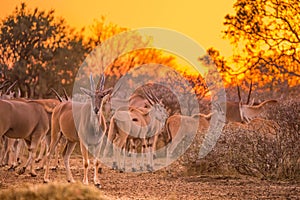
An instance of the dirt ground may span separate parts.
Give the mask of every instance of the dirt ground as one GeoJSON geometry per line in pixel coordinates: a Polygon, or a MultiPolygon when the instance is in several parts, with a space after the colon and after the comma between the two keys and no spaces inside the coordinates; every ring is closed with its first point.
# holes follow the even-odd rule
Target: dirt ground
{"type": "MultiPolygon", "coordinates": [[[[282,182],[271,182],[249,178],[213,176],[187,176],[176,173],[168,174],[164,169],[151,173],[120,173],[112,170],[104,166],[102,175],[100,174],[102,185],[101,191],[109,199],[190,199],[277,199],[300,199],[300,183],[282,182]]],[[[14,187],[15,189],[26,185],[43,184],[43,178],[44,170],[37,171],[38,177],[31,177],[28,172],[20,176],[15,172],[9,172],[4,166],[0,170],[0,190],[14,187]]],[[[83,176],[82,162],[80,158],[74,156],[71,160],[71,168],[75,181],[81,181],[83,176]]],[[[51,181],[58,182],[66,182],[66,175],[64,167],[62,165],[56,170],[51,170],[50,175],[51,181]]],[[[92,186],[92,180],[93,172],[90,170],[89,179],[92,186]]]]}

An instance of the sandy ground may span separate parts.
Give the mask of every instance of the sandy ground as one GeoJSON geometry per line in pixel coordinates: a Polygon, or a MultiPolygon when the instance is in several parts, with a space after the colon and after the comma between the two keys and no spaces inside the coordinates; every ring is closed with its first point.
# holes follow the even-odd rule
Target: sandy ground
{"type": "MultiPolygon", "coordinates": [[[[174,168],[173,171],[175,173],[169,174],[164,169],[151,173],[120,173],[103,166],[103,172],[100,176],[102,184],[101,192],[110,199],[198,199],[300,199],[300,183],[290,182],[273,182],[243,177],[244,178],[216,176],[186,176],[178,174],[174,168]]],[[[0,190],[15,187],[21,187],[27,184],[43,184],[43,178],[44,170],[37,171],[38,177],[31,177],[27,171],[22,175],[17,175],[17,173],[8,171],[6,166],[0,169],[0,190]]],[[[72,172],[76,181],[81,181],[83,176],[82,162],[79,156],[71,159],[72,172]]],[[[62,165],[56,170],[50,170],[50,176],[52,182],[66,182],[66,175],[64,167],[62,165]]],[[[92,186],[92,179],[93,173],[90,169],[89,179],[92,186]]]]}

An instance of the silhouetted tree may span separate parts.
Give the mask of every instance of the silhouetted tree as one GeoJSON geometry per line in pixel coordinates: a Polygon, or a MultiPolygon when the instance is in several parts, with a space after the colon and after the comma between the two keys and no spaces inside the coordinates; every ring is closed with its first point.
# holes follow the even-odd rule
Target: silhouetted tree
{"type": "Polygon", "coordinates": [[[10,81],[18,80],[18,84],[23,94],[27,92],[29,97],[42,97],[47,94],[49,87],[57,87],[64,77],[66,83],[69,83],[70,77],[63,76],[68,73],[73,75],[77,70],[73,71],[72,67],[79,65],[78,56],[82,60],[82,56],[76,55],[73,50],[82,49],[81,41],[76,37],[69,36],[70,31],[63,19],[55,19],[54,14],[54,10],[46,11],[40,11],[37,7],[33,10],[27,9],[26,3],[21,3],[20,7],[16,7],[15,11],[10,15],[2,20],[0,27],[0,60],[2,79],[12,80],[10,81]],[[71,68],[71,72],[67,71],[71,68]],[[77,61],[73,62],[75,58],[77,61]]]}
{"type": "Polygon", "coordinates": [[[263,84],[270,83],[271,85],[284,83],[293,85],[299,83],[300,71],[300,56],[299,52],[300,44],[300,30],[299,26],[300,20],[300,2],[297,0],[281,0],[277,1],[271,0],[261,0],[253,1],[237,0],[234,6],[236,12],[232,15],[226,15],[224,25],[228,28],[224,31],[225,37],[229,39],[236,49],[232,58],[232,62],[239,68],[236,72],[263,84]]]}

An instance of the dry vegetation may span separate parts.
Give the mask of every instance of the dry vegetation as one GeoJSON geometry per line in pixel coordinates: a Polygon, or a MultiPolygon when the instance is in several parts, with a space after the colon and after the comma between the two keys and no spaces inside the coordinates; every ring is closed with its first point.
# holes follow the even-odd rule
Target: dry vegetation
{"type": "Polygon", "coordinates": [[[14,199],[19,200],[23,199],[38,200],[48,199],[55,200],[60,200],[64,199],[73,200],[92,200],[96,199],[101,200],[107,199],[100,191],[95,188],[84,185],[78,183],[74,184],[60,183],[51,183],[53,184],[41,185],[27,185],[22,188],[13,188],[0,192],[0,200],[9,200],[14,199]]]}
{"type": "Polygon", "coordinates": [[[195,140],[186,154],[190,156],[182,157],[183,163],[193,163],[193,165],[188,165],[188,169],[189,173],[197,174],[240,175],[244,175],[271,180],[291,180],[299,182],[300,178],[300,101],[288,100],[279,103],[275,110],[272,106],[266,111],[267,119],[255,119],[248,124],[230,123],[225,126],[221,135],[214,149],[203,159],[198,160],[195,153],[200,150],[197,145],[197,141],[202,141],[201,137],[195,140]]]}

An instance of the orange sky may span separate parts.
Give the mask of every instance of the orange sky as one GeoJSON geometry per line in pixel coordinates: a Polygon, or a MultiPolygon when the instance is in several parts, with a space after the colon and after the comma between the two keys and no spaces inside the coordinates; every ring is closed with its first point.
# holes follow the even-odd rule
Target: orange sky
{"type": "Polygon", "coordinates": [[[234,0],[189,0],[185,1],[165,0],[153,0],[149,1],[137,0],[128,0],[126,1],[120,0],[43,0],[0,0],[0,19],[13,12],[13,9],[22,2],[26,2],[29,8],[33,8],[38,7],[42,9],[55,9],[56,15],[64,17],[69,25],[76,27],[90,26],[93,22],[93,19],[99,19],[102,15],[106,16],[106,20],[124,27],[132,28],[153,27],[161,27],[175,30],[187,35],[195,40],[206,49],[210,47],[214,47],[220,51],[223,55],[228,56],[232,53],[229,41],[222,39],[221,30],[224,30],[223,22],[225,14],[233,13],[233,8],[234,0]]]}

